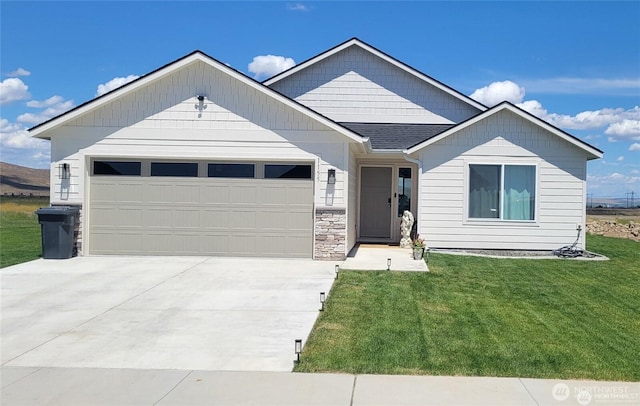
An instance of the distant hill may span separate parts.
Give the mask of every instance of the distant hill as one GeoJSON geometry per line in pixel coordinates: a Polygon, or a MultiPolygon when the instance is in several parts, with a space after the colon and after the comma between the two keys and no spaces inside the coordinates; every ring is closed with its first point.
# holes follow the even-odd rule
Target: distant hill
{"type": "Polygon", "coordinates": [[[628,198],[592,198],[588,199],[587,206],[588,208],[593,207],[613,208],[640,207],[640,196],[634,193],[633,197],[631,194],[628,198]]]}
{"type": "Polygon", "coordinates": [[[35,169],[7,163],[0,162],[0,194],[3,195],[50,196],[49,188],[50,178],[48,169],[35,169]]]}

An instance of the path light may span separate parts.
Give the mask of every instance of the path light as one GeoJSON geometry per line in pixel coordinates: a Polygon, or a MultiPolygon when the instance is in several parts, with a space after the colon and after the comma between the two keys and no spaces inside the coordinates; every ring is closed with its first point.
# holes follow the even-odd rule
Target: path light
{"type": "Polygon", "coordinates": [[[320,292],[320,300],[321,306],[320,311],[324,311],[324,305],[326,300],[326,296],[325,292],[320,292]]]}
{"type": "Polygon", "coordinates": [[[295,348],[296,360],[295,362],[299,363],[300,361],[300,356],[302,345],[302,340],[300,339],[295,339],[295,348]]]}
{"type": "Polygon", "coordinates": [[[338,279],[339,271],[339,266],[337,263],[335,266],[335,279],[338,279]]]}
{"type": "Polygon", "coordinates": [[[391,258],[387,258],[387,271],[390,271],[391,263],[391,258]]]}

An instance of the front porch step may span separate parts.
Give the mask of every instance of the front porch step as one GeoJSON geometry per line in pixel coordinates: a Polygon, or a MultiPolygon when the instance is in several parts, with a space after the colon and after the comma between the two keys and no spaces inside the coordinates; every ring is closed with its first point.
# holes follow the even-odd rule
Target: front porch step
{"type": "Polygon", "coordinates": [[[411,249],[395,246],[367,244],[358,244],[351,252],[347,258],[340,266],[341,269],[350,270],[371,270],[378,271],[387,270],[387,261],[390,257],[391,261],[390,271],[407,271],[428,272],[428,266],[424,260],[414,260],[411,249]]]}

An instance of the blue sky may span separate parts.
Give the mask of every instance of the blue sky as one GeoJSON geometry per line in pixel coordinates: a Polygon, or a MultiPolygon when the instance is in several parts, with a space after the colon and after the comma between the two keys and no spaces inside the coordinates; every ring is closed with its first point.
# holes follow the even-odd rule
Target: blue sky
{"type": "Polygon", "coordinates": [[[150,1],[74,2],[16,2],[0,1],[1,48],[0,71],[0,141],[2,161],[40,168],[49,166],[49,143],[30,138],[25,130],[44,120],[72,108],[121,83],[151,71],[197,49],[254,77],[263,79],[276,70],[305,60],[355,36],[434,78],[489,105],[507,99],[604,151],[606,157],[588,164],[588,192],[596,197],[624,197],[627,191],[640,192],[640,2],[294,2],[154,2],[150,1]]]}

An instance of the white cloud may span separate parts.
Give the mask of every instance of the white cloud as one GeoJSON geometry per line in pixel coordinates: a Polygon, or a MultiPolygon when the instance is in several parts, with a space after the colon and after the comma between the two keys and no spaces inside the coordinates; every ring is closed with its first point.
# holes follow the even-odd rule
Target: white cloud
{"type": "Polygon", "coordinates": [[[253,58],[253,61],[248,66],[248,70],[252,73],[254,73],[254,78],[257,79],[269,77],[277,74],[294,66],[295,66],[295,61],[291,58],[281,56],[269,55],[260,55],[253,58]]]}
{"type": "Polygon", "coordinates": [[[630,151],[640,151],[640,143],[634,143],[630,145],[629,150],[630,151]]]}
{"type": "Polygon", "coordinates": [[[21,79],[17,78],[9,78],[0,82],[0,105],[9,103],[15,101],[27,99],[31,96],[28,91],[28,87],[21,79]]]}
{"type": "Polygon", "coordinates": [[[31,72],[20,67],[14,71],[8,73],[5,75],[11,77],[24,76],[28,76],[32,73],[31,72]]]}
{"type": "Polygon", "coordinates": [[[26,105],[29,107],[38,108],[42,108],[49,107],[56,104],[63,102],[64,99],[61,96],[55,95],[43,101],[39,101],[33,100],[27,102],[26,105]]]}
{"type": "Polygon", "coordinates": [[[633,120],[625,119],[619,122],[613,123],[605,130],[605,134],[620,138],[629,138],[633,140],[640,140],[640,120],[633,120]]]}
{"type": "MultiPolygon", "coordinates": [[[[636,106],[627,110],[620,108],[605,108],[598,110],[580,112],[574,116],[557,114],[549,114],[545,119],[553,124],[563,128],[581,130],[598,128],[606,126],[610,126],[627,120],[636,121],[640,120],[640,107],[636,106]]],[[[619,128],[616,125],[613,130],[605,131],[608,135],[618,136],[623,135],[624,128],[619,128]]],[[[633,125],[627,125],[627,132],[632,129],[633,125]]]]}
{"type": "Polygon", "coordinates": [[[633,175],[637,175],[640,174],[640,170],[634,169],[629,172],[633,175]]]}
{"type": "Polygon", "coordinates": [[[548,111],[543,107],[541,103],[536,100],[528,100],[517,104],[517,106],[537,117],[544,119],[547,119],[548,115],[548,111]]]}
{"type": "Polygon", "coordinates": [[[623,197],[628,190],[640,190],[640,177],[637,172],[630,171],[630,174],[623,174],[618,172],[614,172],[609,174],[595,175],[588,175],[587,178],[588,193],[592,193],[595,192],[598,196],[605,197],[623,197]]]}
{"type": "Polygon", "coordinates": [[[21,123],[25,123],[33,125],[38,124],[63,113],[74,107],[73,99],[65,101],[61,96],[54,96],[42,102],[35,101],[31,107],[39,107],[37,108],[47,107],[45,110],[38,113],[25,113],[18,116],[17,121],[21,123]]]}
{"type": "Polygon", "coordinates": [[[15,123],[10,123],[5,119],[0,119],[0,144],[3,148],[24,149],[32,149],[41,150],[45,148],[48,150],[49,144],[44,140],[33,138],[22,125],[15,123]]]}
{"type": "Polygon", "coordinates": [[[98,85],[96,93],[96,96],[100,96],[122,86],[140,77],[136,75],[129,75],[125,77],[117,77],[103,84],[98,85]]]}
{"type": "Polygon", "coordinates": [[[492,83],[488,86],[476,90],[469,96],[479,102],[488,106],[494,106],[504,101],[508,101],[515,104],[522,102],[525,95],[525,89],[513,82],[508,80],[506,81],[492,83]]]}
{"type": "Polygon", "coordinates": [[[624,160],[625,159],[624,156],[619,156],[617,159],[618,162],[620,162],[624,160]]]}
{"type": "MultiPolygon", "coordinates": [[[[625,140],[640,140],[640,106],[636,106],[630,109],[618,108],[607,108],[591,111],[584,111],[572,116],[563,114],[549,113],[538,100],[524,100],[526,95],[524,87],[510,81],[495,82],[485,87],[478,89],[472,93],[471,97],[489,106],[495,105],[505,100],[515,103],[518,107],[558,127],[569,130],[586,130],[607,127],[604,132],[608,137],[609,142],[615,142],[625,140]]],[[[591,134],[591,138],[596,137],[591,134]]]]}
{"type": "Polygon", "coordinates": [[[303,4],[299,3],[294,3],[296,4],[287,4],[287,9],[294,11],[301,11],[305,12],[310,10],[311,9],[307,6],[303,4]]]}

